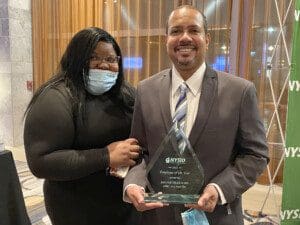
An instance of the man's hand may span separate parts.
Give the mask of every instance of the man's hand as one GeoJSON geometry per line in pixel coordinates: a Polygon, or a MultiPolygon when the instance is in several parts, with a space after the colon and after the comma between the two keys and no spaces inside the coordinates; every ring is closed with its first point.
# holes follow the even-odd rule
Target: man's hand
{"type": "Polygon", "coordinates": [[[126,189],[126,193],[128,197],[131,201],[137,210],[138,211],[144,211],[152,209],[164,207],[165,206],[164,204],[159,202],[155,203],[145,203],[144,200],[144,191],[140,186],[136,185],[131,185],[126,189]]]}
{"type": "Polygon", "coordinates": [[[198,201],[198,204],[186,204],[185,206],[189,208],[192,208],[201,210],[209,212],[213,212],[218,201],[219,196],[218,192],[214,186],[212,185],[207,185],[203,192],[198,201]]]}

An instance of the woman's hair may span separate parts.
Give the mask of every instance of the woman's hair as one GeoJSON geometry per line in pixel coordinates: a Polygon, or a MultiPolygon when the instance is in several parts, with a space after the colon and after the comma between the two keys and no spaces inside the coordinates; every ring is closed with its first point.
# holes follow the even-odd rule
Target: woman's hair
{"type": "Polygon", "coordinates": [[[112,36],[104,30],[96,27],[91,27],[82,30],[75,34],[69,43],[60,61],[57,73],[37,90],[30,102],[25,113],[25,115],[36,101],[39,95],[43,93],[47,88],[56,86],[60,81],[65,83],[71,94],[74,108],[73,109],[75,117],[84,117],[86,97],[87,98],[84,82],[84,77],[88,74],[90,58],[99,41],[111,43],[116,53],[120,58],[118,63],[119,67],[118,77],[115,85],[105,94],[110,96],[119,104],[123,105],[127,112],[132,112],[132,107],[134,100],[134,94],[131,87],[126,83],[124,81],[122,61],[122,57],[120,48],[112,36]]]}

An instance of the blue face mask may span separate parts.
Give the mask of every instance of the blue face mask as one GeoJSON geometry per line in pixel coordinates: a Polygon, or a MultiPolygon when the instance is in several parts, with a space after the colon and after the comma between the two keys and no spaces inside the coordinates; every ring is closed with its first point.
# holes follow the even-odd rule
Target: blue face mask
{"type": "Polygon", "coordinates": [[[196,209],[190,209],[182,213],[181,214],[183,225],[209,225],[209,223],[204,212],[196,209]]]}
{"type": "Polygon", "coordinates": [[[90,94],[95,95],[100,95],[110,90],[115,84],[118,77],[118,72],[113,72],[108,70],[94,69],[90,69],[89,72],[88,77],[86,77],[85,82],[86,89],[90,94]]]}

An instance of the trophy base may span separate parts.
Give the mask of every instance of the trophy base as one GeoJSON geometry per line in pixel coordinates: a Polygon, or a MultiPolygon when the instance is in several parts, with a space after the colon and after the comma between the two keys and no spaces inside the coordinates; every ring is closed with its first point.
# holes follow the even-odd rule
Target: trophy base
{"type": "Polygon", "coordinates": [[[199,199],[200,195],[189,195],[177,194],[173,194],[151,193],[147,193],[145,197],[144,196],[144,200],[146,203],[159,202],[171,204],[197,204],[197,203],[199,199]]]}

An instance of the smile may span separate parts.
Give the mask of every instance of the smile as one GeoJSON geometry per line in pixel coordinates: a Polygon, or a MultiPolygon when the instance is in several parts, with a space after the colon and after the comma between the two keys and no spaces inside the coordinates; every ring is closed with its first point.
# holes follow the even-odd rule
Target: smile
{"type": "Polygon", "coordinates": [[[195,48],[194,46],[178,46],[180,47],[176,47],[175,50],[176,51],[183,53],[187,53],[192,51],[196,49],[195,48]]]}

